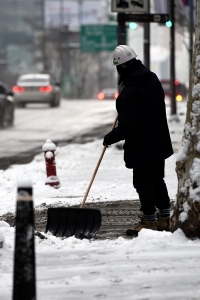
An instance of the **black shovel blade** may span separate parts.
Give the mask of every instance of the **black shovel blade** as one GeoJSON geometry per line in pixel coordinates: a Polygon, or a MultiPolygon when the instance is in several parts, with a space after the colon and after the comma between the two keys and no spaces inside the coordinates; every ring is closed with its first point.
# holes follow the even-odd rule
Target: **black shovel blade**
{"type": "Polygon", "coordinates": [[[98,232],[101,225],[101,213],[98,209],[74,208],[58,207],[60,208],[49,208],[47,214],[47,221],[46,232],[50,231],[54,235],[61,237],[67,237],[74,236],[79,239],[84,239],[82,238],[90,239],[95,237],[98,232]]]}
{"type": "Polygon", "coordinates": [[[57,235],[56,234],[58,230],[60,221],[59,218],[60,220],[60,215],[59,208],[48,208],[47,215],[47,223],[45,232],[47,233],[49,230],[53,235],[57,235]]]}

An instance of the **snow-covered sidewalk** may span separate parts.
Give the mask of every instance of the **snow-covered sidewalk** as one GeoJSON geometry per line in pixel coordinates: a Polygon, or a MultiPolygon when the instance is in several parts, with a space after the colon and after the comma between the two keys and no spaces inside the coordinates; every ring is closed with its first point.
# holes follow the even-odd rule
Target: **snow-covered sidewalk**
{"type": "MultiPolygon", "coordinates": [[[[39,300],[91,299],[172,299],[196,299],[200,299],[200,285],[199,278],[200,256],[200,240],[189,241],[179,229],[173,234],[166,232],[156,232],[149,230],[142,230],[138,238],[130,240],[123,239],[98,241],[79,240],[72,237],[63,240],[47,234],[48,239],[41,240],[36,236],[37,295],[39,300]]],[[[0,275],[1,287],[0,294],[1,300],[6,300],[11,299],[12,284],[14,228],[7,227],[1,221],[1,231],[5,236],[7,248],[0,250],[1,263],[0,264],[1,276],[0,275]]]]}
{"type": "MultiPolygon", "coordinates": [[[[79,240],[72,237],[65,239],[58,238],[50,234],[44,234],[48,238],[42,240],[38,237],[35,237],[37,281],[37,299],[41,300],[90,299],[126,299],[191,300],[200,300],[200,281],[199,277],[200,261],[200,240],[188,240],[180,229],[173,233],[142,230],[138,238],[127,240],[120,238],[113,240],[79,240]]],[[[102,140],[97,140],[93,142],[81,145],[75,144],[57,148],[56,154],[57,172],[61,182],[61,186],[58,190],[45,185],[46,174],[43,152],[30,163],[25,165],[14,165],[5,171],[0,171],[0,215],[10,212],[15,212],[16,200],[17,180],[29,177],[33,183],[34,195],[34,205],[37,206],[45,202],[49,204],[58,202],[66,205],[79,204],[82,200],[102,149],[102,140]]],[[[123,160],[123,152],[118,150],[114,145],[107,149],[87,200],[89,202],[103,201],[130,200],[139,199],[132,185],[132,171],[125,168],[123,160]]],[[[0,250],[0,300],[8,300],[12,298],[13,262],[14,237],[15,230],[6,223],[0,220],[0,241],[4,240],[4,248],[0,250]]],[[[166,161],[166,181],[171,199],[175,199],[177,190],[177,177],[175,171],[175,163],[176,153],[166,161]]],[[[169,124],[173,142],[180,143],[183,126],[183,117],[180,123],[173,122],[169,124]]]]}

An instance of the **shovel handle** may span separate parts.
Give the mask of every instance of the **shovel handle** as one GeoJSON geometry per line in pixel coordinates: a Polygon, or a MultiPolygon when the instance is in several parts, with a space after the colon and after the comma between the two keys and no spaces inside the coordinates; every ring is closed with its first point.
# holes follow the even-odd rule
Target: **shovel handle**
{"type": "MultiPolygon", "coordinates": [[[[80,208],[83,208],[85,203],[91,187],[95,178],[96,174],[101,163],[103,157],[106,150],[107,146],[104,146],[104,147],[101,154],[95,169],[92,177],[89,184],[84,197],[80,206],[80,208]]],[[[111,131],[115,128],[118,118],[118,113],[117,115],[112,126],[111,131]]]]}

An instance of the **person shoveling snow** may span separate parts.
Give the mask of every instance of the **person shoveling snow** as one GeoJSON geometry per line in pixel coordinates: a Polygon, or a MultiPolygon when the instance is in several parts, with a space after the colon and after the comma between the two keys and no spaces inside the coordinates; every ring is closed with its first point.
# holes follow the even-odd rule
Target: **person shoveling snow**
{"type": "Polygon", "coordinates": [[[123,87],[116,101],[116,107],[118,114],[118,126],[116,127],[104,137],[103,145],[107,146],[125,139],[124,150],[124,160],[127,168],[133,169],[133,184],[139,195],[141,206],[141,221],[139,225],[126,231],[126,235],[137,235],[142,228],[157,230],[164,230],[169,231],[170,199],[164,179],[165,160],[173,154],[173,150],[167,122],[163,88],[156,74],[147,69],[140,61],[136,59],[136,54],[133,49],[126,45],[121,45],[116,47],[113,54],[113,63],[116,67],[119,76],[119,80],[118,84],[123,87]],[[156,208],[158,208],[158,217],[156,220],[156,208]]]}

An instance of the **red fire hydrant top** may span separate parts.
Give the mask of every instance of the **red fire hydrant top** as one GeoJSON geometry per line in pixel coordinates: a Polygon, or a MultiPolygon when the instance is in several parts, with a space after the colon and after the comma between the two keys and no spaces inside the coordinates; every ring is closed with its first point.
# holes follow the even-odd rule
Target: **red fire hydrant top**
{"type": "Polygon", "coordinates": [[[45,144],[43,145],[42,150],[43,150],[46,164],[46,170],[47,178],[45,184],[48,185],[52,186],[55,188],[59,188],[60,184],[60,181],[58,177],[57,178],[56,168],[55,157],[56,145],[49,139],[47,139],[45,144]]]}
{"type": "Polygon", "coordinates": [[[52,151],[56,151],[56,145],[49,139],[47,139],[45,143],[42,147],[43,152],[52,151]]]}

